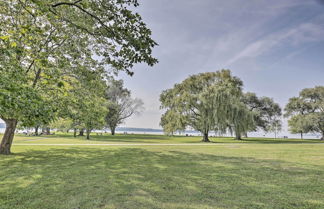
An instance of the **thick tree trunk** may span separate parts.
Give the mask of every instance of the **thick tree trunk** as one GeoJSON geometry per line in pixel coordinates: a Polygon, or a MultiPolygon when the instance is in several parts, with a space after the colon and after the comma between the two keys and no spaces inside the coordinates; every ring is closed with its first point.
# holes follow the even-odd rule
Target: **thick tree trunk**
{"type": "Polygon", "coordinates": [[[84,129],[80,129],[79,136],[84,136],[84,129]]]}
{"type": "Polygon", "coordinates": [[[90,135],[91,131],[92,130],[88,129],[86,131],[86,139],[89,140],[90,139],[90,135]]]}
{"type": "Polygon", "coordinates": [[[115,133],[116,127],[112,127],[111,130],[111,135],[115,135],[115,133]]]}
{"type": "Polygon", "coordinates": [[[50,128],[48,126],[46,129],[46,133],[45,131],[46,135],[50,135],[51,133],[50,128]]]}
{"type": "Polygon", "coordinates": [[[77,130],[78,129],[74,128],[74,133],[73,134],[75,138],[77,135],[77,130]]]}
{"type": "Polygon", "coordinates": [[[202,142],[210,142],[209,138],[208,137],[208,132],[207,132],[203,134],[203,137],[202,142]]]}
{"type": "Polygon", "coordinates": [[[8,120],[4,120],[6,124],[6,127],[5,132],[2,138],[2,140],[0,146],[0,154],[2,154],[9,155],[11,152],[11,147],[14,136],[15,130],[16,130],[17,120],[13,119],[6,119],[8,120]]]}
{"type": "Polygon", "coordinates": [[[236,132],[236,136],[235,139],[238,140],[242,140],[241,135],[241,133],[236,132]]]}
{"type": "Polygon", "coordinates": [[[324,138],[324,131],[322,131],[322,137],[321,139],[323,142],[324,138]]]}
{"type": "Polygon", "coordinates": [[[35,136],[38,136],[39,135],[38,130],[39,130],[39,126],[35,126],[35,136]]]}

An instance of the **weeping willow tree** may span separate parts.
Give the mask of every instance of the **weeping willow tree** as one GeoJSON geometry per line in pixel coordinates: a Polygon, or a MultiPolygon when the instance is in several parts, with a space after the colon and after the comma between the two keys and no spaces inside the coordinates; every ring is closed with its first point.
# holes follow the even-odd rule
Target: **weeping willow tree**
{"type": "Polygon", "coordinates": [[[231,133],[235,132],[235,137],[237,140],[241,140],[242,133],[243,135],[255,125],[255,116],[254,112],[250,111],[245,104],[235,98],[232,102],[230,107],[231,109],[228,115],[228,124],[229,124],[228,128],[231,133]]]}
{"type": "Polygon", "coordinates": [[[222,70],[215,72],[202,73],[191,76],[179,84],[176,84],[172,89],[164,90],[160,96],[161,108],[166,109],[166,113],[162,117],[161,124],[165,132],[181,130],[190,127],[202,133],[203,137],[202,142],[209,142],[208,133],[216,130],[219,132],[224,133],[229,130],[234,130],[240,139],[240,134],[245,132],[253,121],[251,114],[246,107],[241,101],[242,93],[242,82],[239,78],[232,76],[230,70],[222,70]]]}

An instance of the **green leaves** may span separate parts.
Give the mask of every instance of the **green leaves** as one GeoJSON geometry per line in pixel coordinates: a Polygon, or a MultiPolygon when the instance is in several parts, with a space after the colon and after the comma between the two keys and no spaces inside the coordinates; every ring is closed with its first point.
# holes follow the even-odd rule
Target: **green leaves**
{"type": "Polygon", "coordinates": [[[230,70],[222,70],[217,72],[202,73],[200,74],[191,76],[181,83],[174,86],[174,88],[163,91],[160,96],[161,108],[167,109],[167,112],[162,116],[161,123],[165,131],[169,133],[178,130],[182,130],[188,127],[190,127],[207,135],[209,131],[216,130],[220,132],[225,132],[228,130],[233,130],[242,131],[246,130],[246,126],[251,118],[249,113],[244,105],[240,101],[241,96],[242,82],[239,78],[232,76],[230,70]],[[244,121],[244,123],[237,123],[240,121],[244,121]]]}
{"type": "Polygon", "coordinates": [[[286,106],[285,110],[286,112],[285,116],[288,117],[290,116],[289,125],[291,133],[306,133],[310,132],[319,133],[324,137],[324,86],[315,86],[317,87],[303,89],[300,93],[298,97],[290,98],[289,102],[286,106]]]}
{"type": "Polygon", "coordinates": [[[132,75],[131,69],[135,63],[143,62],[152,65],[158,62],[152,55],[152,48],[158,45],[151,38],[151,32],[146,26],[139,15],[131,10],[133,6],[138,6],[138,2],[134,0],[94,0],[72,1],[45,0],[19,1],[14,0],[0,2],[0,88],[0,118],[13,118],[25,123],[26,126],[48,122],[57,117],[70,117],[90,128],[101,127],[104,121],[102,115],[106,115],[106,102],[103,98],[106,89],[105,80],[105,74],[113,72],[125,71],[132,75]],[[112,70],[105,73],[105,69],[112,70]],[[70,104],[71,108],[66,106],[70,104]]]}

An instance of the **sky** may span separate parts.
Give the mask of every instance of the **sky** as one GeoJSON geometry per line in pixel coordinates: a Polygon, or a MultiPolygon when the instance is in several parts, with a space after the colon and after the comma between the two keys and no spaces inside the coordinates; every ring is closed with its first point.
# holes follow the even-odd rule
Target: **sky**
{"type": "Polygon", "coordinates": [[[160,109],[159,95],[164,89],[172,88],[174,84],[182,81],[190,75],[205,72],[216,71],[222,69],[229,69],[244,82],[244,91],[256,92],[258,96],[269,96],[284,107],[290,97],[297,96],[300,89],[313,87],[317,85],[324,85],[324,1],[314,0],[252,0],[246,1],[238,0],[139,0],[140,6],[137,10],[152,31],[152,37],[159,45],[152,50],[154,55],[160,62],[152,67],[141,64],[134,67],[135,74],[131,77],[121,73],[118,78],[124,79],[125,86],[131,90],[134,97],[142,98],[146,110],[141,115],[130,118],[121,126],[147,128],[161,128],[159,124],[161,115],[164,111],[160,109]]]}
{"type": "MultiPolygon", "coordinates": [[[[244,82],[244,91],[255,92],[259,96],[271,97],[284,108],[290,97],[297,96],[300,90],[318,85],[324,85],[324,0],[206,0],[139,0],[140,6],[136,9],[151,30],[153,39],[159,44],[153,51],[154,55],[160,62],[152,67],[141,64],[135,66],[134,70],[135,74],[131,77],[121,72],[117,78],[123,79],[126,87],[132,91],[133,96],[143,100],[145,109],[141,115],[130,118],[121,126],[144,128],[161,128],[159,124],[161,116],[164,111],[160,109],[159,96],[163,90],[171,88],[191,75],[204,72],[216,71],[222,69],[229,69],[244,82]]],[[[283,133],[287,133],[287,125],[285,121],[283,133]]]]}

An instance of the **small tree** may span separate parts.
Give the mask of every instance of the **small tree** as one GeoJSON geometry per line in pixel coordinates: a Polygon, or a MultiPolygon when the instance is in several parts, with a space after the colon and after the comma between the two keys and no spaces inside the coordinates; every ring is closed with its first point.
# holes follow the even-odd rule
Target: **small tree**
{"type": "Polygon", "coordinates": [[[271,122],[267,128],[267,129],[269,132],[273,132],[275,134],[275,138],[277,138],[278,133],[282,130],[282,121],[279,119],[275,119],[271,121],[271,122]]]}
{"type": "Polygon", "coordinates": [[[169,109],[162,115],[160,124],[163,128],[164,133],[172,135],[177,131],[184,131],[186,128],[186,124],[185,120],[187,120],[178,113],[169,109]]]}
{"type": "Polygon", "coordinates": [[[115,80],[111,78],[109,80],[109,86],[107,90],[106,96],[108,100],[107,109],[108,107],[108,112],[105,119],[106,120],[106,124],[111,131],[111,133],[113,136],[118,125],[122,124],[125,120],[133,115],[139,114],[143,109],[143,101],[137,98],[133,99],[131,96],[131,92],[127,89],[123,87],[123,80],[115,80]]]}
{"type": "Polygon", "coordinates": [[[299,96],[291,98],[285,108],[287,117],[291,117],[289,121],[290,130],[295,131],[299,131],[301,134],[310,132],[317,133],[321,134],[321,139],[324,140],[324,86],[315,86],[317,87],[303,89],[299,94],[299,96]]]}
{"type": "Polygon", "coordinates": [[[300,134],[301,139],[303,139],[303,133],[307,133],[311,131],[311,121],[308,121],[306,116],[304,115],[293,115],[288,121],[289,131],[294,134],[300,134]]]}

